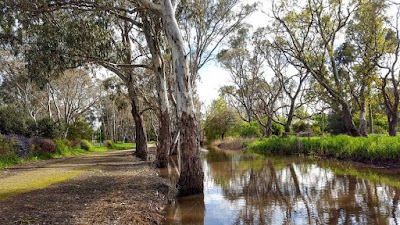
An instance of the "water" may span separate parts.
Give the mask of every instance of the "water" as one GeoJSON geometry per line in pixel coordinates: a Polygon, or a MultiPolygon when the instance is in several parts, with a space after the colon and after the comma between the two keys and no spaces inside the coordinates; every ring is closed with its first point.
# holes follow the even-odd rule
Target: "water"
{"type": "MultiPolygon", "coordinates": [[[[200,195],[180,198],[166,208],[167,219],[164,224],[209,224],[213,225],[224,224],[350,224],[400,224],[400,188],[400,171],[396,170],[378,169],[352,163],[324,160],[312,160],[300,157],[288,158],[258,159],[240,154],[231,154],[211,151],[203,157],[204,181],[204,195],[200,195]]],[[[169,170],[170,179],[177,180],[177,176],[171,176],[175,170],[169,170]]]]}

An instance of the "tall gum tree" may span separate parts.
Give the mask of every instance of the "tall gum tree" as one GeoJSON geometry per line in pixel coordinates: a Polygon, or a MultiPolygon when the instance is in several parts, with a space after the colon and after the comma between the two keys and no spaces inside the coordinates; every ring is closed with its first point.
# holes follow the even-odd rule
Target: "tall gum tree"
{"type": "Polygon", "coordinates": [[[179,195],[185,195],[203,193],[203,185],[204,176],[201,163],[198,137],[199,137],[193,102],[193,94],[191,78],[189,71],[187,56],[182,35],[175,16],[179,0],[163,0],[157,3],[147,0],[138,0],[140,5],[153,11],[155,15],[159,16],[162,20],[165,33],[167,37],[168,43],[172,56],[172,62],[174,74],[177,108],[179,125],[181,132],[181,166],[180,177],[178,183],[179,195]]]}
{"type": "Polygon", "coordinates": [[[93,64],[101,66],[114,73],[123,80],[128,89],[132,104],[132,115],[135,121],[137,143],[135,154],[143,160],[147,160],[147,138],[141,109],[140,96],[136,83],[137,70],[147,68],[146,64],[141,64],[143,57],[142,47],[134,48],[131,43],[140,44],[134,37],[138,33],[133,33],[133,26],[139,26],[136,21],[125,17],[129,10],[124,9],[126,1],[118,2],[114,5],[109,2],[100,1],[96,2],[54,1],[50,2],[34,1],[30,2],[9,0],[5,2],[6,10],[20,11],[20,29],[24,30],[26,49],[24,53],[31,76],[39,76],[50,74],[56,75],[67,68],[73,68],[85,65],[93,64]]]}
{"type": "Polygon", "coordinates": [[[156,166],[160,168],[168,166],[168,153],[171,147],[170,122],[171,124],[170,113],[170,109],[168,97],[168,91],[167,86],[165,65],[161,49],[161,33],[162,28],[160,22],[158,18],[151,15],[147,16],[143,12],[141,16],[143,24],[143,30],[147,43],[150,52],[152,56],[151,58],[153,66],[153,70],[155,74],[157,83],[157,88],[159,116],[159,125],[158,138],[156,162],[156,166]]]}
{"type": "Polygon", "coordinates": [[[353,121],[353,109],[351,103],[340,76],[337,63],[334,56],[334,48],[354,12],[358,6],[350,1],[346,2],[341,0],[336,1],[316,0],[309,0],[302,5],[300,3],[281,1],[273,4],[272,9],[273,16],[275,20],[275,45],[279,46],[280,50],[302,63],[310,74],[324,89],[337,104],[341,106],[341,112],[344,124],[349,134],[353,136],[360,136],[360,132],[356,127],[353,121]]]}
{"type": "Polygon", "coordinates": [[[383,61],[379,62],[379,67],[384,70],[381,75],[381,83],[380,88],[383,98],[386,111],[387,118],[389,126],[389,136],[397,136],[397,126],[399,117],[398,113],[400,101],[400,64],[399,66],[400,48],[400,6],[398,6],[396,17],[392,26],[392,30],[387,33],[385,37],[386,43],[386,51],[384,56],[383,61]]]}

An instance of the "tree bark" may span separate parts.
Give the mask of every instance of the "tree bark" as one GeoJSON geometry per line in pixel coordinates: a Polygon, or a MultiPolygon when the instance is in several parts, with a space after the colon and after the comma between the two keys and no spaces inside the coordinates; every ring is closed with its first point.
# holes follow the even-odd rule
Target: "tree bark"
{"type": "Polygon", "coordinates": [[[350,106],[345,102],[341,102],[342,110],[342,114],[345,126],[347,130],[351,136],[360,136],[360,134],[353,121],[350,106]]]}
{"type": "Polygon", "coordinates": [[[267,125],[266,123],[265,131],[265,135],[267,138],[272,136],[272,117],[270,116],[268,116],[267,125]]]}
{"type": "Polygon", "coordinates": [[[170,116],[168,112],[164,111],[164,112],[160,110],[160,120],[159,137],[157,149],[156,163],[156,167],[161,168],[167,167],[168,165],[168,152],[171,146],[170,124],[170,116]]]}
{"type": "Polygon", "coordinates": [[[204,176],[200,156],[200,151],[198,139],[198,129],[194,111],[193,96],[187,59],[183,39],[177,22],[175,18],[175,9],[170,0],[164,0],[163,21],[165,30],[172,55],[172,60],[175,78],[178,116],[179,123],[181,130],[181,166],[180,177],[178,183],[178,188],[180,196],[203,193],[203,185],[204,176]]]}
{"type": "Polygon", "coordinates": [[[144,122],[143,117],[140,111],[139,104],[139,100],[134,90],[133,91],[131,87],[128,87],[132,104],[132,108],[131,112],[135,123],[135,127],[136,139],[135,137],[136,147],[135,156],[143,160],[147,160],[147,151],[148,153],[147,144],[147,136],[144,122]]]}
{"type": "Polygon", "coordinates": [[[168,166],[168,153],[171,147],[170,116],[169,108],[168,93],[165,72],[164,62],[161,53],[159,41],[159,35],[156,31],[161,28],[155,24],[153,24],[154,28],[150,22],[147,17],[146,19],[146,15],[142,14],[143,24],[143,28],[147,43],[152,56],[153,69],[155,73],[157,82],[158,105],[159,107],[159,119],[160,127],[159,129],[158,140],[156,162],[156,166],[159,168],[163,168],[168,166]]]}
{"type": "Polygon", "coordinates": [[[364,101],[363,101],[360,106],[360,119],[359,117],[360,122],[359,129],[360,135],[365,136],[366,138],[367,134],[367,121],[366,116],[367,114],[366,109],[366,105],[364,101]]]}
{"type": "Polygon", "coordinates": [[[291,130],[290,127],[291,126],[294,115],[295,107],[295,101],[291,100],[291,104],[289,112],[287,118],[287,120],[284,126],[284,129],[286,133],[290,133],[291,130]]]}
{"type": "Polygon", "coordinates": [[[392,136],[396,136],[397,134],[397,127],[398,115],[395,113],[388,113],[387,117],[388,119],[389,131],[389,135],[392,136]]]}

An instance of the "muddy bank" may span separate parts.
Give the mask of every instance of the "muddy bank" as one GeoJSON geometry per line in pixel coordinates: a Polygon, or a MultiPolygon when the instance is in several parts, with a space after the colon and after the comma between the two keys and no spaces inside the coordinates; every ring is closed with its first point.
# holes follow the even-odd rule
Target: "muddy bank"
{"type": "Polygon", "coordinates": [[[59,183],[55,183],[47,187],[8,197],[7,199],[0,201],[0,224],[162,224],[164,219],[163,210],[169,201],[175,197],[176,191],[168,181],[157,176],[157,169],[149,162],[144,162],[132,156],[132,151],[128,150],[99,153],[83,156],[71,157],[66,159],[54,161],[50,164],[41,162],[8,169],[1,174],[0,181],[18,176],[19,180],[24,178],[23,174],[31,174],[37,172],[45,179],[47,170],[56,171],[84,171],[75,177],[59,183]]]}

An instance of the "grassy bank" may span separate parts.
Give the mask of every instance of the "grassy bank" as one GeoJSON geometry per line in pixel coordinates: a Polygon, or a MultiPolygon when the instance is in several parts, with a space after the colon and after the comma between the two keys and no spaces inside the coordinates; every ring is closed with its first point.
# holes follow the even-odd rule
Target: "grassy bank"
{"type": "Polygon", "coordinates": [[[357,161],[366,163],[383,165],[400,166],[400,137],[395,137],[372,135],[368,137],[352,137],[345,135],[340,135],[336,136],[303,138],[301,137],[290,137],[286,138],[276,137],[257,140],[247,144],[246,147],[251,152],[267,155],[293,155],[300,154],[324,157],[357,161]]]}
{"type": "Polygon", "coordinates": [[[39,145],[35,146],[35,144],[30,143],[30,145],[23,156],[21,156],[17,153],[21,152],[20,145],[11,144],[5,147],[9,148],[5,152],[4,143],[3,141],[3,149],[0,149],[0,168],[4,168],[12,165],[25,163],[48,159],[57,158],[73,155],[79,155],[97,152],[102,152],[110,150],[120,150],[131,149],[136,147],[136,143],[114,143],[110,141],[105,142],[105,144],[96,144],[92,145],[89,141],[85,140],[77,141],[79,142],[59,139],[55,139],[53,144],[51,143],[44,143],[44,146],[39,146],[42,148],[38,148],[39,145]]]}

